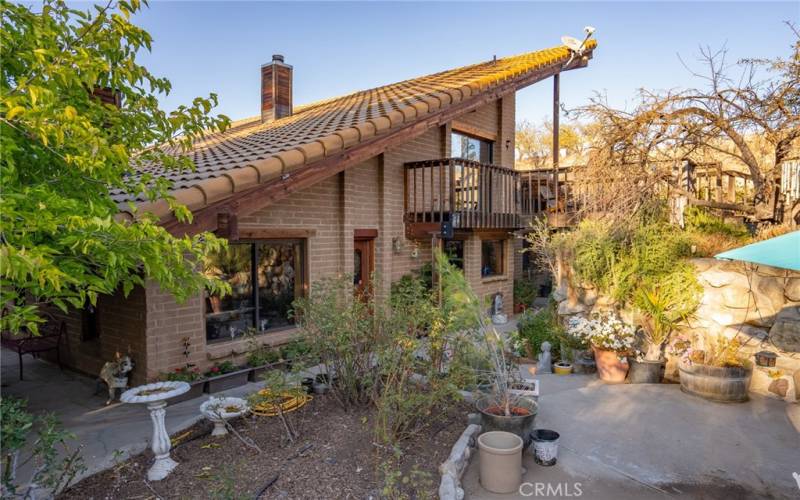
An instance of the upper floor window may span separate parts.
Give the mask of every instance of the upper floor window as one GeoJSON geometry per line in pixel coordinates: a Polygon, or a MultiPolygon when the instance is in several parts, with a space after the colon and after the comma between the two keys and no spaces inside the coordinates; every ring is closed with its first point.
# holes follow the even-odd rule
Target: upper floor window
{"type": "Polygon", "coordinates": [[[487,140],[469,136],[459,132],[453,132],[451,136],[451,157],[457,158],[461,158],[487,164],[492,163],[493,159],[493,142],[487,140]]]}
{"type": "Polygon", "coordinates": [[[210,296],[206,298],[206,334],[208,342],[235,339],[251,328],[261,332],[294,324],[292,313],[292,304],[304,291],[304,241],[297,239],[287,239],[240,243],[231,243],[226,250],[208,256],[204,263],[204,271],[209,275],[219,277],[230,284],[232,293],[224,297],[210,296]]]}

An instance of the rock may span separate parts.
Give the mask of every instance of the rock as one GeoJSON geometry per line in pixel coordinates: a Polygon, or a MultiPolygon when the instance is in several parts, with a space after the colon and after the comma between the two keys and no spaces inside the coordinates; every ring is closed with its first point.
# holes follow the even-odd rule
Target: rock
{"type": "Polygon", "coordinates": [[[712,287],[717,288],[730,285],[735,283],[741,286],[747,287],[747,280],[744,275],[735,272],[731,272],[722,270],[717,267],[712,267],[698,274],[702,284],[704,282],[712,287]]]}
{"type": "Polygon", "coordinates": [[[789,402],[796,402],[798,399],[797,376],[784,370],[772,368],[762,367],[754,367],[749,388],[749,392],[760,394],[789,402]]]}
{"type": "Polygon", "coordinates": [[[753,276],[752,285],[755,301],[759,309],[769,306],[771,310],[777,313],[783,306],[785,302],[784,294],[785,290],[784,279],[775,277],[763,276],[757,274],[753,276]]]}
{"type": "Polygon", "coordinates": [[[800,352],[800,307],[794,306],[790,306],[781,310],[777,315],[769,333],[772,343],[781,350],[789,352],[800,352]]]}
{"type": "Polygon", "coordinates": [[[597,289],[591,288],[589,289],[584,289],[582,296],[582,301],[585,305],[589,306],[593,306],[597,302],[598,298],[598,294],[597,289]]]}
{"type": "Polygon", "coordinates": [[[732,339],[738,336],[743,342],[752,341],[762,342],[768,338],[768,331],[762,328],[746,324],[736,325],[728,326],[722,331],[722,335],[728,339],[732,339]]]}
{"type": "Polygon", "coordinates": [[[726,307],[734,309],[746,309],[754,306],[754,300],[749,289],[742,287],[732,285],[721,288],[721,291],[723,303],[726,307]]]}
{"type": "Polygon", "coordinates": [[[783,400],[786,396],[790,385],[788,380],[781,378],[773,381],[768,388],[769,392],[773,393],[777,395],[783,400]]]}
{"type": "Polygon", "coordinates": [[[610,296],[602,294],[604,295],[598,295],[598,296],[595,302],[595,305],[601,308],[608,308],[612,307],[616,304],[616,300],[610,296]]]}
{"type": "Polygon", "coordinates": [[[565,300],[567,297],[567,289],[564,285],[564,287],[560,287],[552,291],[552,296],[555,301],[559,302],[565,300]]]}
{"type": "Polygon", "coordinates": [[[796,302],[800,302],[800,277],[794,277],[788,279],[784,290],[784,294],[785,298],[789,301],[796,302]]]}
{"type": "Polygon", "coordinates": [[[705,271],[714,266],[718,261],[713,258],[695,258],[690,261],[695,267],[698,273],[705,271]]]}
{"type": "Polygon", "coordinates": [[[573,306],[570,306],[569,301],[566,300],[559,303],[557,311],[558,315],[564,316],[576,314],[580,313],[585,312],[586,308],[587,307],[577,301],[573,306]]]}

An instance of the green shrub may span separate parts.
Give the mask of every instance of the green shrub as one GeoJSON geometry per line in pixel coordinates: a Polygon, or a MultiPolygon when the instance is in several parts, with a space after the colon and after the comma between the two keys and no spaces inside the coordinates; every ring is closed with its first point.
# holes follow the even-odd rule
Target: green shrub
{"type": "Polygon", "coordinates": [[[281,357],[279,352],[266,346],[262,346],[248,353],[247,364],[252,367],[259,367],[277,362],[281,357]]]}
{"type": "Polygon", "coordinates": [[[533,281],[525,279],[514,280],[513,291],[514,299],[516,304],[522,304],[527,307],[530,307],[536,297],[538,291],[533,281]]]}
{"type": "Polygon", "coordinates": [[[554,357],[558,356],[560,342],[559,337],[559,331],[562,329],[555,316],[554,311],[550,308],[545,308],[535,312],[529,310],[522,314],[518,321],[518,329],[513,338],[515,346],[520,352],[524,353],[530,358],[536,358],[541,349],[542,342],[548,341],[551,345],[551,353],[554,357]]]}
{"type": "Polygon", "coordinates": [[[213,366],[205,373],[205,376],[210,377],[214,377],[218,376],[235,371],[237,368],[231,360],[227,360],[222,362],[215,362],[213,366]]]}
{"type": "Polygon", "coordinates": [[[312,352],[312,346],[304,339],[295,339],[280,347],[279,354],[282,359],[289,361],[299,360],[307,358],[312,352]]]}
{"type": "Polygon", "coordinates": [[[34,416],[26,411],[26,402],[12,397],[1,397],[0,402],[0,439],[2,443],[2,452],[0,452],[0,463],[2,478],[0,489],[3,498],[52,498],[65,489],[85,468],[79,449],[72,450],[66,442],[76,438],[73,434],[63,430],[54,413],[36,417],[36,437],[31,442],[30,435],[33,431],[34,416]],[[17,478],[17,467],[29,463],[34,476],[27,478],[17,478]]]}
{"type": "Polygon", "coordinates": [[[391,444],[409,437],[434,421],[434,417],[459,398],[458,388],[467,383],[462,365],[455,361],[464,341],[452,326],[445,308],[438,308],[432,294],[421,279],[400,279],[392,285],[389,306],[375,315],[381,330],[380,341],[375,350],[380,381],[372,398],[376,408],[375,433],[378,442],[391,444]]]}
{"type": "MultiPolygon", "coordinates": [[[[353,298],[352,276],[345,276],[325,278],[312,285],[309,295],[295,301],[294,306],[299,325],[305,337],[314,339],[313,344],[305,344],[302,349],[309,348],[309,355],[321,362],[327,373],[336,373],[336,378],[332,381],[330,393],[346,410],[355,405],[362,405],[370,402],[370,394],[377,378],[373,365],[372,351],[378,343],[379,329],[375,328],[374,312],[379,314],[372,305],[372,299],[367,302],[353,298]]],[[[293,355],[286,346],[282,351],[283,358],[293,355]]]]}
{"type": "Polygon", "coordinates": [[[612,226],[607,222],[586,220],[581,222],[576,230],[571,234],[570,243],[574,259],[574,268],[577,275],[581,280],[594,284],[599,287],[604,288],[608,286],[611,275],[611,271],[615,264],[621,248],[620,236],[614,233],[612,226]]]}
{"type": "Polygon", "coordinates": [[[688,231],[692,231],[707,235],[712,234],[720,234],[737,238],[746,239],[750,237],[750,233],[744,224],[728,222],[722,218],[712,214],[707,210],[701,207],[693,206],[688,206],[684,212],[684,218],[685,226],[688,231]]]}

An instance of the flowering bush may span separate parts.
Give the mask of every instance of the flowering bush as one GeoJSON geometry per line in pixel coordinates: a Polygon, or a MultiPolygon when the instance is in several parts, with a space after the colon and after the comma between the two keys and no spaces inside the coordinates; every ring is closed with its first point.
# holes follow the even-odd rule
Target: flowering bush
{"type": "Polygon", "coordinates": [[[172,372],[169,372],[165,374],[162,374],[162,378],[168,381],[179,381],[190,382],[198,380],[203,377],[202,376],[198,368],[192,365],[187,365],[183,367],[177,368],[172,372]]]}
{"type": "Polygon", "coordinates": [[[588,343],[600,349],[621,352],[630,351],[633,347],[635,336],[634,328],[625,324],[613,313],[606,313],[597,315],[590,319],[579,317],[569,318],[567,333],[580,341],[588,343]]]}

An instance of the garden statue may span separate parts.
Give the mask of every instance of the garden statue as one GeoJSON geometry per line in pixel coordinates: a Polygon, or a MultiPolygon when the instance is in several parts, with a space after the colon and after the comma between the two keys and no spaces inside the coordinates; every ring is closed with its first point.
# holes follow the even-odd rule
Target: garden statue
{"type": "Polygon", "coordinates": [[[506,315],[502,313],[503,309],[503,303],[502,294],[498,293],[494,295],[492,306],[492,314],[491,318],[493,324],[499,325],[506,324],[508,320],[506,315]]]}
{"type": "Polygon", "coordinates": [[[120,352],[116,352],[114,361],[105,362],[98,377],[95,394],[99,393],[101,388],[101,382],[104,382],[107,386],[109,398],[106,402],[106,405],[110,404],[116,397],[116,389],[119,388],[125,390],[128,386],[128,373],[132,371],[134,364],[129,355],[121,356],[120,352]]]}
{"type": "Polygon", "coordinates": [[[549,342],[546,341],[541,344],[541,352],[538,356],[537,371],[538,374],[552,374],[552,359],[550,351],[551,350],[551,346],[549,342]]]}

